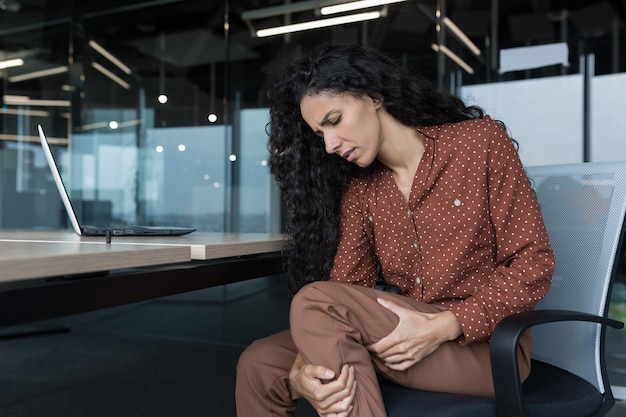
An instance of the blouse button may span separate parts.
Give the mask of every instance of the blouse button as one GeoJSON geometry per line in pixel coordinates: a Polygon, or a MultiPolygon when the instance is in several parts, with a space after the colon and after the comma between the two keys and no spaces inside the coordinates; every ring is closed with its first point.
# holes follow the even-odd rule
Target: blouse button
{"type": "Polygon", "coordinates": [[[412,212],[409,208],[408,212],[408,216],[411,217],[412,216],[412,212]]]}
{"type": "Polygon", "coordinates": [[[459,206],[461,205],[461,201],[459,199],[455,199],[454,201],[454,205],[458,207],[459,206]]]}
{"type": "Polygon", "coordinates": [[[412,246],[416,249],[418,248],[418,244],[416,243],[415,242],[412,246]]]}
{"type": "Polygon", "coordinates": [[[416,277],[415,280],[416,284],[420,285],[419,284],[421,283],[421,279],[418,277],[416,277]]]}

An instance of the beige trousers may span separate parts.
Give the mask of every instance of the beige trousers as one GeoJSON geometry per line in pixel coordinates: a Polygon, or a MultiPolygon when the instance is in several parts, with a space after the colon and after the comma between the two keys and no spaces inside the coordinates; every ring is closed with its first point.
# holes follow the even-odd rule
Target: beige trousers
{"type": "MultiPolygon", "coordinates": [[[[456,342],[446,342],[430,355],[406,371],[395,371],[388,368],[365,348],[390,333],[398,323],[397,316],[376,302],[377,296],[389,299],[402,306],[424,312],[438,312],[442,309],[404,296],[350,284],[323,281],[308,284],[296,294],[292,302],[290,316],[290,330],[282,332],[254,342],[242,353],[237,366],[236,401],[238,417],[268,416],[292,416],[299,396],[290,387],[288,373],[299,351],[307,363],[328,367],[338,374],[345,363],[354,367],[358,384],[351,417],[385,417],[386,413],[378,382],[379,377],[393,381],[403,386],[415,389],[483,396],[494,396],[489,355],[489,345],[486,341],[463,346],[456,342]]],[[[520,339],[519,356],[520,374],[523,381],[530,373],[530,355],[532,351],[532,340],[529,333],[520,339]]]]}

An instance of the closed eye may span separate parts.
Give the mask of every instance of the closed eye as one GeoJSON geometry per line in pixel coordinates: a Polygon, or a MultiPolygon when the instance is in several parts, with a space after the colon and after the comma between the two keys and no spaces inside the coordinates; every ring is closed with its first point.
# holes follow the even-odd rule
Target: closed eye
{"type": "MultiPolygon", "coordinates": [[[[335,126],[339,124],[341,120],[341,115],[338,115],[337,117],[331,120],[329,119],[324,122],[324,125],[326,125],[330,124],[331,126],[335,126]]],[[[314,133],[318,136],[318,137],[323,138],[324,136],[322,131],[319,130],[314,133]]]]}
{"type": "MultiPolygon", "coordinates": [[[[323,117],[321,122],[318,124],[322,127],[328,125],[335,126],[339,124],[342,118],[341,114],[337,114],[335,118],[331,120],[329,116],[334,112],[330,111],[323,117]]],[[[322,131],[321,130],[317,130],[313,133],[322,139],[324,136],[322,131]]]]}

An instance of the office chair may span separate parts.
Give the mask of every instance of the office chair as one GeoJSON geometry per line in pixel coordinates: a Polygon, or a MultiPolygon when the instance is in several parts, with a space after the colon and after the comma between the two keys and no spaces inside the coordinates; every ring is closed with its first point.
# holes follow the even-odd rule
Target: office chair
{"type": "Polygon", "coordinates": [[[541,416],[596,417],[605,415],[615,403],[608,378],[604,355],[605,327],[623,328],[623,323],[607,318],[612,278],[616,273],[616,258],[622,248],[626,207],[626,163],[582,163],[576,164],[531,167],[527,170],[539,201],[556,259],[556,268],[551,289],[535,310],[510,316],[501,321],[492,335],[490,349],[496,399],[411,390],[387,381],[380,383],[389,417],[537,417],[541,416]],[[516,349],[517,342],[523,331],[532,327],[535,344],[531,374],[523,384],[519,383],[516,349]]]}

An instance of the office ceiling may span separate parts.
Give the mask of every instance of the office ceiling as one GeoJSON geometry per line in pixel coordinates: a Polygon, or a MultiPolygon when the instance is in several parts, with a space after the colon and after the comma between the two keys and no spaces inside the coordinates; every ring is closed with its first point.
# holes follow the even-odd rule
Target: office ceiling
{"type": "MultiPolygon", "coordinates": [[[[0,0],[0,60],[15,57],[31,57],[29,71],[65,63],[68,56],[68,38],[72,40],[76,60],[81,58],[77,42],[93,39],[120,58],[133,70],[134,79],[158,79],[163,68],[168,79],[179,79],[181,88],[187,85],[202,85],[202,90],[220,90],[222,85],[237,83],[241,86],[241,100],[252,103],[261,101],[268,77],[278,62],[298,44],[305,48],[326,41],[364,43],[408,60],[411,65],[432,79],[436,76],[437,60],[431,46],[436,36],[433,15],[437,0],[413,0],[388,6],[386,17],[368,23],[366,33],[363,25],[355,24],[291,34],[289,43],[281,36],[260,39],[252,36],[250,24],[242,19],[242,13],[269,7],[282,6],[286,2],[275,0],[152,0],[148,1],[112,0],[105,2],[98,0],[0,0]],[[214,76],[211,82],[206,81],[210,72],[214,76]]],[[[492,33],[492,4],[498,5],[498,46],[502,48],[566,41],[570,44],[570,59],[575,67],[579,53],[590,52],[596,53],[597,73],[608,73],[616,69],[624,72],[626,0],[446,0],[446,13],[472,40],[483,52],[481,57],[475,57],[456,40],[449,41],[451,48],[477,70],[476,76],[467,78],[467,82],[484,82],[490,57],[486,50],[486,40],[492,33]]],[[[284,16],[253,20],[252,25],[256,28],[282,24],[284,16]]],[[[315,17],[312,10],[293,13],[290,18],[294,21],[315,17]]],[[[25,86],[9,85],[7,91],[21,92],[29,83],[21,83],[25,86]]],[[[8,70],[8,76],[28,69],[8,70]]]]}

